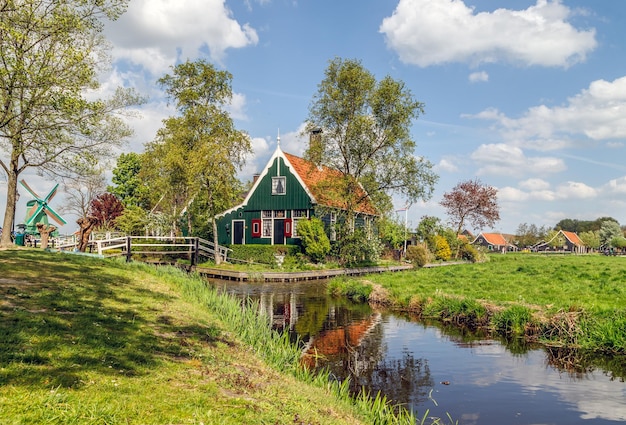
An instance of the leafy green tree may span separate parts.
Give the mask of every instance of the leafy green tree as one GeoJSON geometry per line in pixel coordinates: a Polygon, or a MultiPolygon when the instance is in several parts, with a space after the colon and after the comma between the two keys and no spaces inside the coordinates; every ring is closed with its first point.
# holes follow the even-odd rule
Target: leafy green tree
{"type": "Polygon", "coordinates": [[[422,217],[416,229],[416,235],[419,240],[426,242],[436,235],[443,233],[444,227],[441,221],[438,217],[430,216],[422,216],[422,217]]]}
{"type": "Polygon", "coordinates": [[[148,223],[148,218],[145,210],[135,205],[130,205],[125,207],[121,215],[116,218],[115,222],[118,229],[128,235],[141,235],[145,234],[146,227],[148,223]]]}
{"type": "Polygon", "coordinates": [[[149,202],[148,189],[141,178],[140,174],[142,167],[142,154],[132,152],[128,153],[123,153],[118,157],[116,166],[111,173],[113,174],[112,181],[113,185],[108,186],[107,190],[119,198],[125,207],[134,206],[139,206],[145,208],[149,208],[149,202]]]}
{"type": "Polygon", "coordinates": [[[588,247],[593,249],[597,249],[601,246],[599,231],[584,231],[579,234],[579,237],[584,244],[588,247]]]}
{"type": "Polygon", "coordinates": [[[432,170],[432,164],[424,158],[415,155],[415,144],[410,135],[410,126],[423,110],[423,104],[415,100],[412,94],[402,81],[397,81],[388,76],[379,81],[359,61],[336,58],[331,60],[310,106],[306,129],[319,135],[306,151],[306,157],[318,165],[326,165],[341,172],[343,177],[335,182],[335,191],[345,204],[345,220],[347,233],[351,232],[355,213],[368,195],[379,207],[390,205],[388,201],[391,194],[400,194],[410,203],[421,199],[427,200],[431,197],[437,177],[432,170]],[[359,184],[366,190],[357,190],[359,184]]]}
{"type": "Polygon", "coordinates": [[[396,218],[383,217],[378,222],[378,235],[382,242],[388,247],[392,249],[400,249],[404,247],[404,240],[411,234],[405,226],[404,221],[396,218]]]}
{"type": "Polygon", "coordinates": [[[321,262],[325,260],[331,249],[330,241],[326,234],[323,222],[318,218],[315,217],[310,220],[299,220],[297,230],[298,234],[301,239],[305,254],[315,262],[321,262]]]}
{"type": "Polygon", "coordinates": [[[155,140],[146,146],[143,169],[153,193],[161,195],[154,205],[170,219],[175,232],[179,218],[186,216],[188,232],[193,233],[192,203],[200,202],[206,219],[211,223],[215,245],[218,239],[215,216],[231,206],[238,198],[241,185],[236,176],[251,149],[250,137],[236,128],[226,108],[232,99],[231,74],[225,71],[219,71],[212,65],[203,60],[193,62],[189,61],[174,66],[172,74],[167,74],[158,81],[176,107],[180,115],[166,119],[155,140]]]}
{"type": "Polygon", "coordinates": [[[518,248],[524,249],[524,248],[532,246],[536,244],[546,237],[548,231],[543,227],[538,228],[535,224],[521,223],[518,227],[516,231],[516,239],[518,248]]]}
{"type": "MultiPolygon", "coordinates": [[[[109,154],[111,145],[118,145],[132,132],[119,116],[125,107],[140,101],[131,91],[119,89],[112,98],[105,100],[90,100],[86,92],[98,88],[97,73],[106,61],[107,44],[103,36],[103,20],[116,19],[125,11],[127,0],[86,1],[82,0],[5,0],[0,7],[0,113],[0,146],[8,155],[0,160],[0,164],[7,177],[7,200],[3,224],[3,228],[11,228],[15,211],[17,184],[20,174],[29,167],[37,168],[38,172],[52,178],[76,174],[91,167],[109,154]]],[[[0,246],[11,245],[10,232],[3,232],[0,246]]]]}
{"type": "Polygon", "coordinates": [[[601,225],[599,232],[600,241],[602,245],[612,246],[612,241],[617,238],[623,237],[623,233],[620,226],[618,222],[611,220],[605,220],[601,225]]]}
{"type": "Polygon", "coordinates": [[[566,243],[565,238],[560,232],[556,230],[552,230],[547,233],[546,237],[547,241],[552,248],[559,249],[563,249],[566,243]]]}

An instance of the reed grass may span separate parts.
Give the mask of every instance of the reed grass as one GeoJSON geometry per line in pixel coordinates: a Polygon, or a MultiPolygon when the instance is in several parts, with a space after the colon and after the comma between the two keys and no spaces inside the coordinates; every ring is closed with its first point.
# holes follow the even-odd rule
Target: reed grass
{"type": "Polygon", "coordinates": [[[407,272],[373,275],[341,284],[346,287],[353,287],[358,280],[363,286],[380,285],[388,292],[390,298],[384,301],[395,309],[411,311],[423,317],[435,318],[469,326],[485,326],[504,336],[524,336],[553,345],[584,349],[606,353],[626,354],[626,257],[610,257],[599,255],[566,255],[552,256],[524,253],[512,254],[492,254],[489,262],[418,269],[407,272]]]}

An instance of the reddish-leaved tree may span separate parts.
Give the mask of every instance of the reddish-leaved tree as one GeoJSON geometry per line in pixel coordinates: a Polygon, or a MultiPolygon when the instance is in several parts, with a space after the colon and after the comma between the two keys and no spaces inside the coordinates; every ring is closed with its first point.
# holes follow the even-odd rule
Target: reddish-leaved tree
{"type": "Polygon", "coordinates": [[[457,234],[460,234],[467,222],[475,228],[481,229],[487,226],[493,226],[496,222],[500,220],[499,211],[499,206],[497,202],[497,189],[487,185],[483,185],[479,179],[469,180],[458,183],[451,191],[444,194],[443,199],[440,203],[445,209],[453,225],[457,226],[457,234]]]}
{"type": "Polygon", "coordinates": [[[123,213],[124,207],[121,201],[114,195],[108,192],[99,195],[91,201],[89,212],[89,216],[95,218],[97,222],[95,227],[100,228],[109,228],[113,226],[115,219],[123,213]]]}

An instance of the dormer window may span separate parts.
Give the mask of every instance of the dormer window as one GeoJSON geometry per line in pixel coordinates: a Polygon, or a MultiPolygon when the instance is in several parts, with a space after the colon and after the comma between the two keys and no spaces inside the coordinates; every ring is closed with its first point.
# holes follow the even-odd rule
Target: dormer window
{"type": "Polygon", "coordinates": [[[284,176],[281,176],[277,177],[273,177],[272,180],[272,195],[285,195],[286,191],[285,192],[286,182],[286,177],[284,176]]]}

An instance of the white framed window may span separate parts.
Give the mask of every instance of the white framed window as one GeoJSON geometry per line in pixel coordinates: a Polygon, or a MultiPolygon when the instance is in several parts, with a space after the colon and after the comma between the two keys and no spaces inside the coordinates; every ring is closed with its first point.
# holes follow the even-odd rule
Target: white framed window
{"type": "Polygon", "coordinates": [[[296,238],[300,238],[299,237],[297,230],[298,226],[298,222],[303,219],[308,219],[308,212],[310,212],[306,209],[301,209],[297,210],[292,210],[291,214],[292,220],[292,237],[296,238]]]}
{"type": "Polygon", "coordinates": [[[280,176],[278,177],[272,177],[272,195],[285,195],[286,193],[286,177],[284,176],[280,176]]]}
{"type": "Polygon", "coordinates": [[[272,236],[272,232],[273,220],[271,219],[263,219],[262,222],[262,237],[267,238],[271,238],[272,236]]]}
{"type": "Polygon", "coordinates": [[[261,217],[264,218],[272,218],[273,214],[274,213],[270,210],[263,210],[262,213],[261,217]]]}
{"type": "Polygon", "coordinates": [[[336,227],[337,217],[335,212],[331,212],[330,215],[330,238],[329,236],[330,241],[334,242],[337,238],[336,233],[336,227]]]}
{"type": "Polygon", "coordinates": [[[275,210],[273,215],[275,219],[276,218],[285,218],[285,211],[283,210],[275,210]]]}

